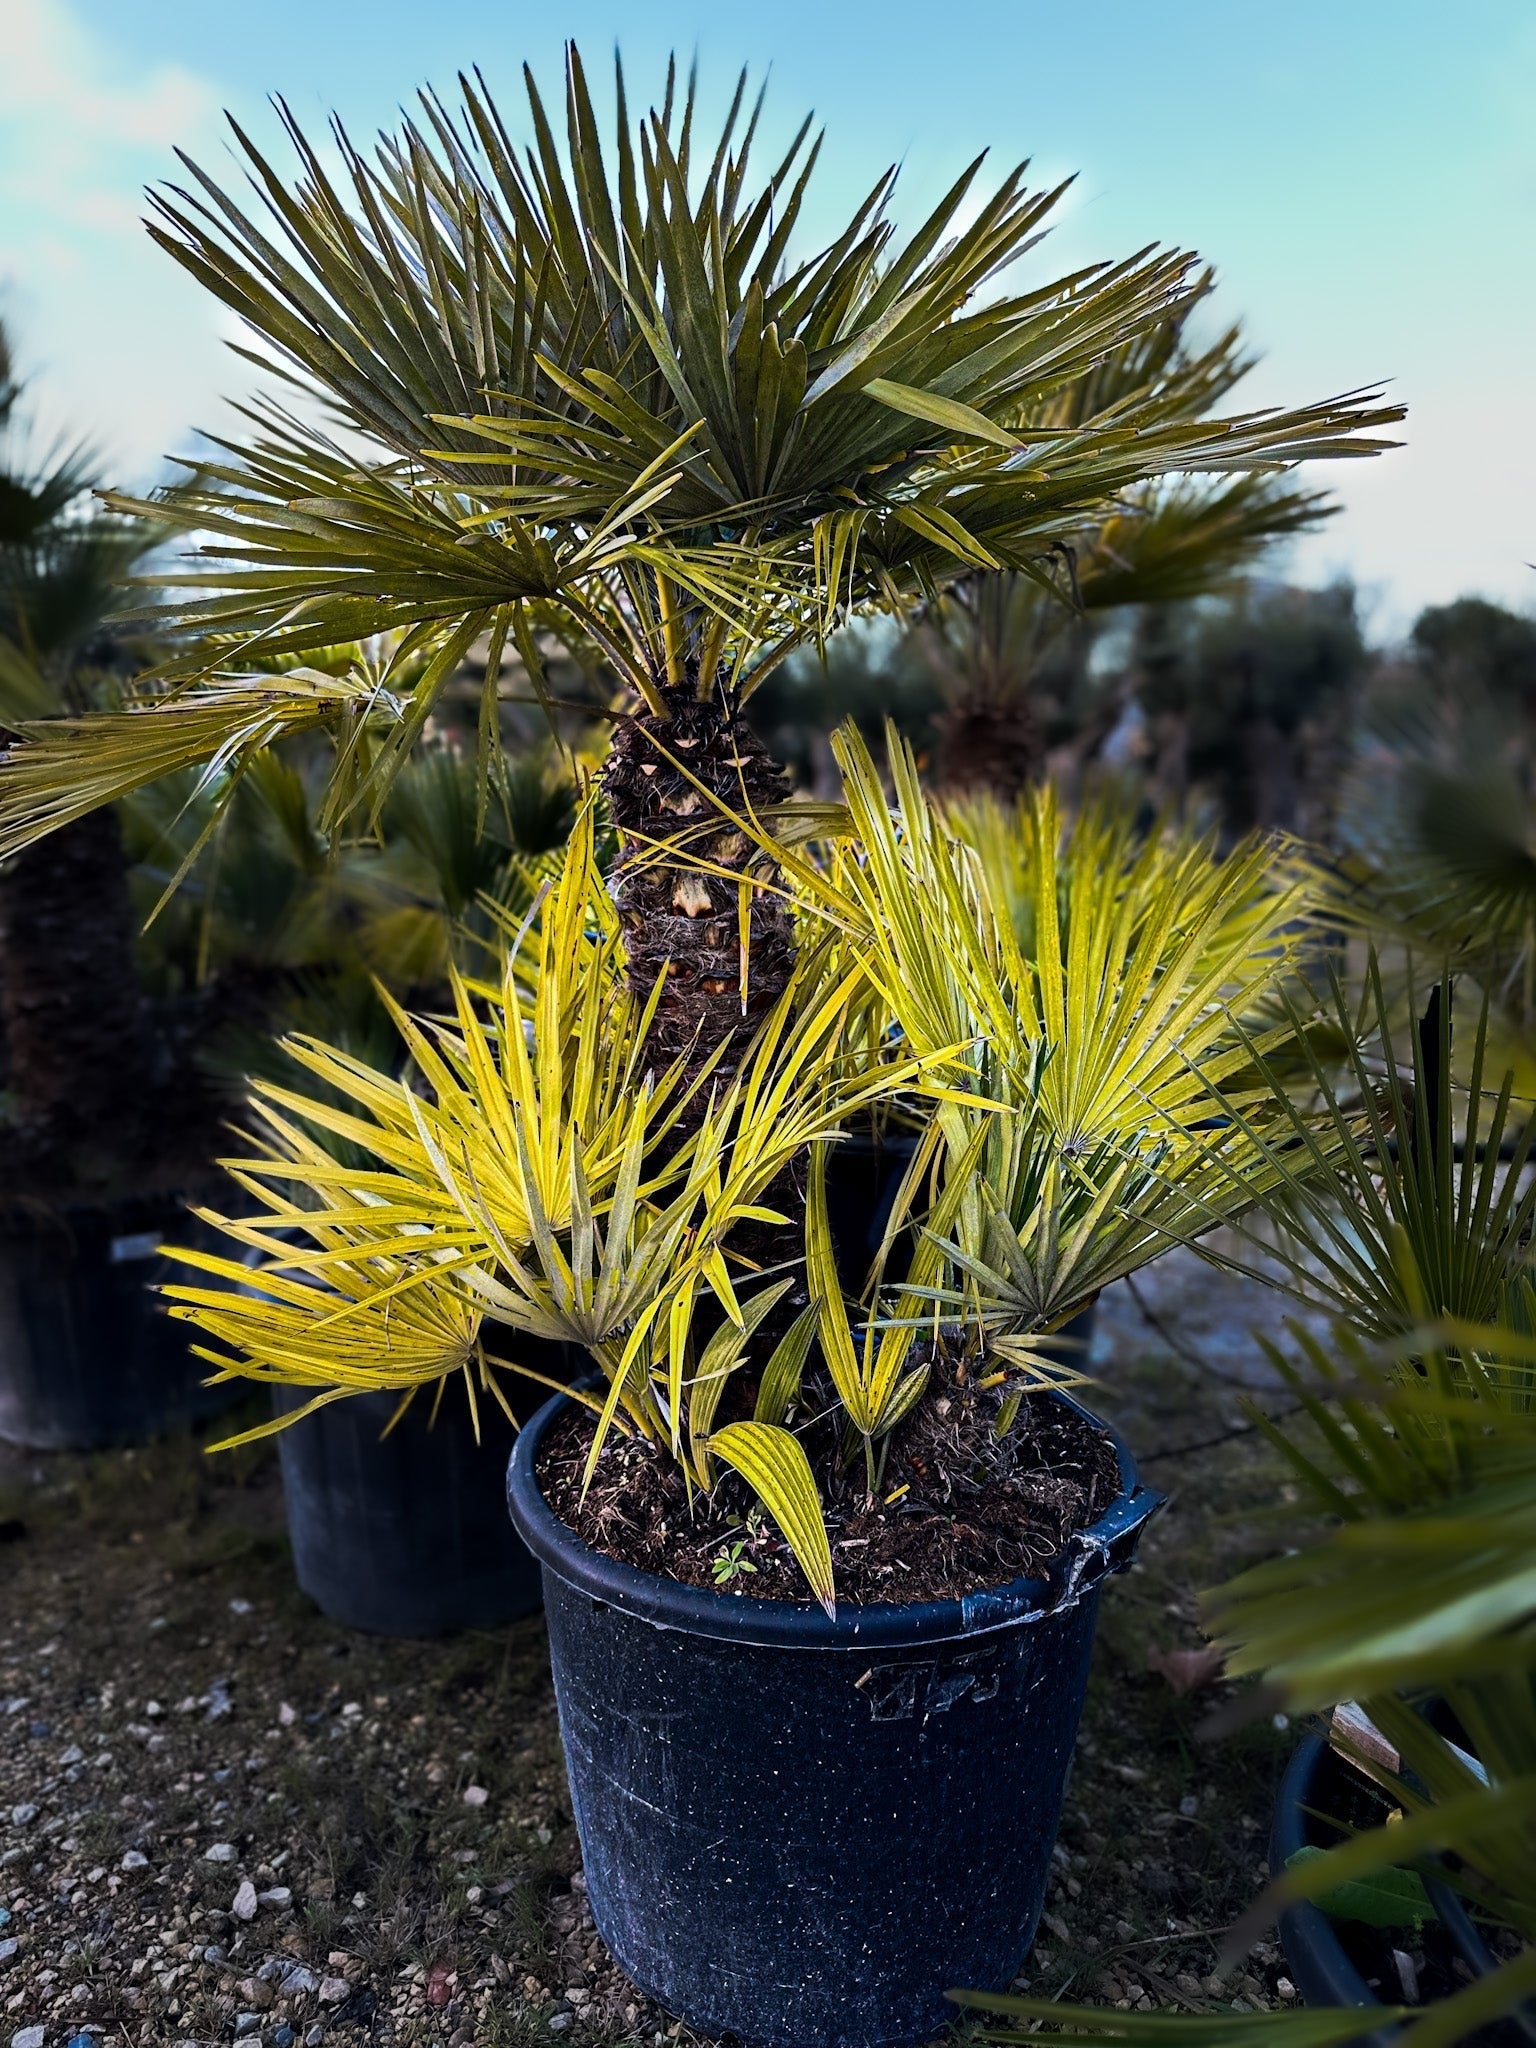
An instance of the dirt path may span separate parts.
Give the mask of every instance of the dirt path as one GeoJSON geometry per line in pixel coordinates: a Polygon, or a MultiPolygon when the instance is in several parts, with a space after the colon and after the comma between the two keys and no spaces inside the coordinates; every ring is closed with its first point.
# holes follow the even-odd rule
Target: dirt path
{"type": "MultiPolygon", "coordinates": [[[[291,1582],[274,1456],[260,1448],[210,1461],[183,1439],[90,1459],[0,1452],[0,2043],[22,2048],[229,2042],[477,2045],[691,2040],[603,1957],[585,1908],[539,1622],[429,1645],[347,1635],[316,1613],[291,1582]]],[[[1197,1647],[1196,1589],[1292,1536],[1263,1518],[1275,1479],[1258,1438],[1242,1429],[1236,1381],[1250,1376],[1254,1355],[1231,1302],[1216,1306],[1175,1269],[1143,1296],[1190,1356],[1178,1357],[1126,1294],[1106,1303],[1094,1357],[1101,1405],[1121,1422],[1171,1500],[1134,1572],[1111,1588],[1045,1923],[1023,1978],[1036,1990],[1186,2011],[1210,2002],[1271,2005],[1289,1994],[1277,1950],[1263,1943],[1225,1980],[1212,1978],[1221,1933],[1262,1881],[1271,1794],[1294,1734],[1263,1719],[1214,1744],[1198,1731],[1225,1686],[1182,1698],[1147,1665],[1149,1650],[1197,1647]],[[1166,1452],[1226,1435],[1215,1448],[1171,1459],[1166,1452]]]]}

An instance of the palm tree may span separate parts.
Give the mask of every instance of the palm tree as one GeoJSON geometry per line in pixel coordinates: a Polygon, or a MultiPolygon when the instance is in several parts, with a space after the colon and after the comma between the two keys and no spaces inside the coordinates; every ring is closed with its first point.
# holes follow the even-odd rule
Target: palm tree
{"type": "MultiPolygon", "coordinates": [[[[134,948],[134,924],[122,838],[115,810],[103,808],[76,818],[46,844],[23,846],[0,865],[0,1009],[10,1100],[12,1170],[31,1186],[40,1174],[90,1180],[107,1173],[141,1134],[153,1061],[134,948]]],[[[31,718],[83,713],[115,687],[121,652],[103,624],[121,578],[155,537],[142,523],[103,513],[90,503],[91,460],[78,448],[29,463],[15,412],[20,395],[6,339],[0,330],[0,428],[7,450],[0,462],[0,725],[16,727],[31,718]]]]}
{"type": "Polygon", "coordinates": [[[0,843],[14,848],[167,769],[216,760],[230,789],[252,756],[284,732],[320,726],[336,743],[324,825],[376,810],[446,687],[473,648],[485,654],[488,748],[504,649],[513,648],[539,691],[543,639],[554,628],[595,642],[625,689],[603,782],[621,848],[616,880],[631,983],[647,990],[668,969],[651,1028],[656,1055],[701,1063],[745,1042],[786,984],[795,949],[772,846],[788,785],[742,715],[753,692],[785,658],[857,612],[905,609],[975,569],[1036,573],[1158,479],[1268,475],[1306,458],[1372,454],[1399,411],[1361,393],[1286,412],[1213,415],[1176,376],[1116,382],[1110,370],[1175,327],[1206,282],[1188,254],[1154,249],[1033,284],[1014,274],[1061,193],[1028,189],[1023,165],[976,197],[979,158],[905,242],[886,215],[895,174],[883,174],[826,249],[792,253],[818,146],[808,120],[766,177],[749,181],[760,116],[740,82],[718,134],[701,140],[694,87],[669,76],[660,109],[632,122],[620,72],[614,139],[605,142],[576,50],[565,67],[565,149],[530,78],[531,147],[521,153],[477,73],[454,110],[434,95],[368,158],[337,128],[341,184],[285,112],[301,175],[288,183],[237,129],[264,220],[189,162],[189,184],[158,195],[155,238],[245,322],[257,349],[304,398],[300,411],[265,400],[193,489],[132,511],[200,535],[201,558],[152,616],[184,637],[158,688],[123,713],[31,728],[0,779],[0,843]],[[401,651],[381,673],[307,673],[306,651],[398,627],[401,651]],[[283,675],[250,672],[255,653],[301,658],[283,675]]]}
{"type": "MultiPolygon", "coordinates": [[[[1256,472],[1232,478],[1160,477],[1124,495],[1057,552],[1046,575],[1039,565],[1001,572],[973,571],[956,579],[925,611],[917,642],[947,701],[937,721],[936,780],[949,791],[987,791],[1005,800],[1018,797],[1043,771],[1047,741],[1038,716],[1037,689],[1052,666],[1081,666],[1084,621],[1122,606],[1177,603],[1212,593],[1239,580],[1265,548],[1325,521],[1336,509],[1324,493],[1294,488],[1285,477],[1256,472]]],[[[1156,399],[1171,417],[1196,421],[1221,404],[1255,365],[1235,324],[1203,351],[1188,346],[1189,321],[1214,284],[1207,272],[1167,321],[1128,342],[1056,395],[1047,410],[1056,427],[1079,427],[1116,406],[1156,399]]]]}

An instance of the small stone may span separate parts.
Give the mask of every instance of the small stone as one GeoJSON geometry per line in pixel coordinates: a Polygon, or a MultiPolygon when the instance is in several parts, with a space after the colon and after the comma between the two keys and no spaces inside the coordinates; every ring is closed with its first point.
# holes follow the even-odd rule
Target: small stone
{"type": "Polygon", "coordinates": [[[1296,1985],[1288,1978],[1283,1976],[1277,1979],[1275,1987],[1276,1994],[1282,2001],[1291,2002],[1295,2000],[1297,1996],[1296,1985]]]}
{"type": "Polygon", "coordinates": [[[296,1710],[287,1702],[282,1702],[278,1708],[277,1717],[279,1725],[286,1728],[294,1726],[298,1718],[296,1710]]]}
{"type": "MultiPolygon", "coordinates": [[[[548,2023],[551,2032],[562,2032],[570,2028],[574,2022],[574,2014],[569,2011],[558,2011],[551,2016],[548,2023]]],[[[41,2034],[39,2034],[39,2048],[41,2048],[41,2034]]]]}
{"type": "Polygon", "coordinates": [[[210,1966],[219,1966],[226,1960],[226,1951],[220,1944],[210,1944],[203,1949],[202,1954],[203,1961],[210,1966]]]}
{"type": "Polygon", "coordinates": [[[237,1861],[238,1851],[235,1845],[227,1842],[215,1842],[204,1854],[204,1860],[214,1863],[227,1864],[237,1861]]]}
{"type": "Polygon", "coordinates": [[[90,2034],[81,2032],[70,2038],[65,2048],[98,2048],[98,2044],[90,2034]]]}
{"type": "Polygon", "coordinates": [[[350,1988],[345,1977],[329,1976],[322,1979],[318,1988],[318,1996],[321,2001],[328,2004],[340,2003],[348,1996],[350,1988]]]}
{"type": "Polygon", "coordinates": [[[11,1808],[10,1817],[13,1824],[17,1826],[25,1826],[35,1819],[39,1809],[34,1803],[18,1803],[11,1808]]]}
{"type": "Polygon", "coordinates": [[[279,1996],[291,1997],[316,1991],[319,1981],[314,1972],[302,1964],[296,1964],[285,1973],[277,1987],[279,1996]]]}
{"type": "Polygon", "coordinates": [[[1178,1811],[1183,1818],[1193,1818],[1197,1816],[1199,1809],[1199,1800],[1197,1795],[1187,1795],[1180,1799],[1178,1811]]]}
{"type": "Polygon", "coordinates": [[[463,1800],[465,1804],[475,1808],[485,1807],[489,1797],[488,1789],[472,1783],[464,1789],[463,1800]]]}
{"type": "Polygon", "coordinates": [[[244,1616],[254,1612],[251,1600],[238,1596],[229,1600],[229,1611],[238,1616],[244,1616]]]}
{"type": "Polygon", "coordinates": [[[12,1936],[0,1941],[0,1963],[9,1962],[18,1952],[20,1941],[12,1936]]]}
{"type": "Polygon", "coordinates": [[[274,1909],[286,1909],[292,1904],[292,1889],[285,1886],[275,1886],[258,1892],[258,1903],[274,1909]]]}
{"type": "Polygon", "coordinates": [[[153,1719],[163,1716],[165,1710],[162,1704],[156,1700],[152,1699],[145,1702],[144,1711],[146,1718],[153,1719]]]}
{"type": "Polygon", "coordinates": [[[126,1871],[140,1870],[148,1867],[149,1859],[145,1853],[136,1849],[130,1849],[124,1853],[119,1866],[126,1871]]]}
{"type": "Polygon", "coordinates": [[[293,2048],[297,2038],[293,2028],[284,2023],[275,2029],[270,2038],[270,2048],[293,2048]]]}
{"type": "Polygon", "coordinates": [[[315,2022],[309,2028],[304,2037],[305,2048],[319,2048],[325,2037],[325,2029],[323,2023],[315,2022]]]}
{"type": "Polygon", "coordinates": [[[61,1768],[67,1768],[84,1762],[85,1751],[77,1744],[72,1744],[60,1755],[59,1762],[61,1768]]]}
{"type": "Polygon", "coordinates": [[[235,2020],[235,2037],[240,2038],[257,2033],[262,2025],[260,2012],[247,2011],[238,2013],[235,2020]]]}
{"type": "Polygon", "coordinates": [[[44,2048],[45,2040],[45,2027],[41,2024],[32,2024],[20,2028],[11,2035],[10,2048],[44,2048]]]}
{"type": "Polygon", "coordinates": [[[231,1903],[230,1911],[236,1919],[247,1923],[254,1918],[258,1909],[258,1900],[254,1884],[248,1879],[243,1879],[231,1903]]]}

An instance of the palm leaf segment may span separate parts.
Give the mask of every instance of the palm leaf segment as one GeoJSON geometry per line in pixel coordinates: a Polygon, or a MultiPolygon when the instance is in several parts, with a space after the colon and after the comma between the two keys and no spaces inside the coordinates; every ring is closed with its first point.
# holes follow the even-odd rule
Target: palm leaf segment
{"type": "Polygon", "coordinates": [[[637,1430],[678,1457],[692,1484],[711,1485],[715,1456],[737,1467],[764,1496],[822,1598],[831,1599],[830,1568],[814,1483],[799,1444],[779,1426],[796,1394],[810,1334],[805,1319],[768,1373],[777,1392],[750,1424],[713,1428],[726,1380],[746,1362],[751,1336],[788,1283],[768,1284],[728,1248],[744,1222],[784,1223],[767,1194],[793,1160],[892,1089],[922,1090],[929,1059],[861,1060],[845,1050],[874,1036],[858,1020],[872,999],[862,969],[835,937],[804,949],[785,994],[733,1075],[654,1073],[646,1042],[653,1005],[628,993],[617,916],[595,858],[591,805],[582,811],[557,877],[509,952],[497,987],[453,980],[455,1016],[431,1027],[390,1006],[412,1064],[405,1079],[312,1039],[291,1039],[289,1049],[316,1088],[255,1087],[261,1142],[245,1157],[225,1162],[251,1201],[246,1216],[204,1218],[247,1249],[248,1260],[195,1250],[177,1256],[204,1277],[166,1290],[219,1373],[309,1388],[314,1405],[369,1388],[410,1396],[461,1371],[471,1392],[503,1399],[484,1331],[499,1327],[515,1364],[521,1337],[572,1342],[592,1353],[607,1387],[587,1402],[601,1411],[591,1467],[611,1426],[637,1430]],[[699,1353],[692,1338],[696,1309],[711,1296],[726,1320],[699,1353]]]}
{"type": "Polygon", "coordinates": [[[832,872],[827,894],[911,1051],[928,1055],[963,1098],[937,1104],[928,1147],[964,1195],[934,1218],[973,1307],[1004,1355],[1039,1364],[1033,1346],[1113,1280],[1249,1205],[1265,1180],[1283,1171],[1279,1115],[1267,1087],[1255,1087],[1255,1057],[1293,1036],[1290,1019],[1271,1031],[1241,1026],[1289,976],[1314,887],[1304,860],[1289,850],[1252,841],[1221,860],[1194,834],[1139,836],[1130,818],[1103,804],[1087,809],[1068,834],[1047,790],[1009,816],[993,805],[944,811],[922,792],[911,753],[891,734],[889,768],[897,803],[889,808],[874,761],[846,729],[835,740],[860,856],[832,872]],[[1210,1114],[1219,1089],[1226,1114],[1210,1114]]]}
{"type": "MultiPolygon", "coordinates": [[[[1026,566],[1158,475],[1275,470],[1311,456],[1373,453],[1396,410],[1352,397],[1294,411],[1213,417],[1193,402],[1219,384],[1202,357],[1169,372],[1164,336],[1207,283],[1185,254],[1152,250],[1025,288],[1000,287],[1001,274],[1034,243],[1059,193],[1028,190],[1022,166],[976,204],[977,161],[905,243],[885,215],[893,178],[883,176],[828,247],[804,259],[790,253],[818,148],[807,126],[765,178],[751,180],[759,114],[739,89],[717,138],[699,147],[693,87],[632,123],[620,74],[615,141],[606,147],[576,52],[567,63],[565,149],[530,78],[531,147],[520,155],[482,83],[466,80],[456,113],[434,97],[368,160],[337,130],[345,177],[336,182],[290,118],[302,175],[292,188],[240,134],[258,206],[241,206],[192,164],[188,187],[159,196],[156,238],[248,325],[259,356],[338,420],[335,437],[269,403],[183,500],[158,515],[202,536],[203,565],[175,581],[156,622],[195,636],[169,677],[207,676],[206,632],[222,628],[289,657],[392,624],[414,660],[424,644],[459,650],[481,632],[529,653],[529,606],[556,604],[656,709],[659,679],[728,677],[743,694],[778,657],[855,606],[900,604],[969,567],[1026,566]]],[[[47,829],[51,813],[18,789],[2,822],[10,844],[47,829]]],[[[449,663],[416,673],[406,738],[424,722],[449,663]]],[[[105,753],[131,753],[148,735],[118,722],[92,739],[105,753]]],[[[208,734],[188,725],[185,761],[208,759],[208,734]]]]}

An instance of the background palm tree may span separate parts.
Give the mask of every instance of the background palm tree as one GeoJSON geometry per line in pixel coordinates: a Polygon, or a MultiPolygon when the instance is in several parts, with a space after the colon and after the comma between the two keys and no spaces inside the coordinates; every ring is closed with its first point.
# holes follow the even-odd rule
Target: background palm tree
{"type": "MultiPolygon", "coordinates": [[[[0,863],[0,1017],[6,1066],[12,1170],[30,1187],[40,1175],[86,1182],[113,1175],[144,1136],[153,1074],[153,1050],[140,987],[123,841],[116,812],[110,806],[79,816],[43,845],[25,846],[0,863]]],[[[30,462],[16,409],[20,395],[6,338],[0,333],[0,715],[0,725],[15,727],[32,718],[80,714],[121,691],[129,663],[124,645],[103,625],[122,577],[144,554],[157,534],[141,522],[102,512],[91,499],[92,457],[77,447],[30,462]]]]}
{"type": "MultiPolygon", "coordinates": [[[[1323,492],[1296,489],[1284,476],[1252,474],[1231,478],[1160,478],[1126,494],[1057,551],[1050,574],[973,571],[955,580],[925,611],[917,642],[943,693],[946,706],[937,719],[936,779],[952,791],[985,790],[1007,800],[1044,773],[1048,739],[1036,693],[1048,671],[1081,669],[1092,637],[1083,624],[1123,606],[1182,603],[1237,583],[1267,547],[1321,523],[1336,509],[1323,492]]],[[[1224,401],[1255,365],[1234,325],[1204,350],[1190,346],[1189,324],[1215,282],[1207,272],[1168,320],[1123,345],[1058,393],[1047,408],[1056,425],[1075,428],[1115,407],[1156,400],[1172,419],[1198,420],[1224,401]]]]}
{"type": "MultiPolygon", "coordinates": [[[[977,200],[978,159],[905,243],[885,214],[894,174],[883,175],[827,248],[802,257],[791,250],[818,146],[807,123],[765,180],[747,182],[758,117],[741,81],[718,136],[701,144],[692,82],[632,123],[619,74],[616,132],[606,147],[576,52],[567,61],[565,151],[530,80],[530,149],[520,153],[482,83],[465,79],[459,109],[425,94],[420,113],[366,159],[338,129],[345,190],[289,118],[302,175],[290,185],[240,136],[267,222],[252,217],[193,165],[188,188],[159,195],[156,238],[247,322],[261,352],[338,423],[334,434],[271,401],[252,409],[247,432],[190,492],[134,511],[202,534],[203,560],[155,619],[195,639],[158,672],[165,694],[117,716],[32,729],[0,781],[4,843],[14,846],[157,774],[218,756],[232,785],[251,756],[285,731],[320,726],[336,741],[324,826],[375,810],[469,650],[483,649],[488,738],[504,651],[515,648],[533,690],[543,686],[540,636],[554,620],[598,645],[626,693],[603,781],[622,845],[616,878],[632,980],[647,988],[669,968],[652,1031],[658,1055],[704,1061],[762,1018],[786,983],[794,948],[770,838],[787,785],[741,713],[780,662],[857,611],[905,609],[970,570],[1012,569],[1049,580],[1051,560],[1158,477],[1270,473],[1308,457],[1372,453],[1399,410],[1356,396],[1292,411],[1214,417],[1178,377],[1091,380],[1177,328],[1206,281],[1187,254],[1153,250],[1030,285],[1012,275],[1060,193],[1030,191],[1022,166],[977,200]],[[244,652],[294,656],[391,625],[404,632],[388,666],[346,675],[251,675],[244,652]]],[[[482,805],[498,768],[487,744],[480,762],[482,805]]]]}

